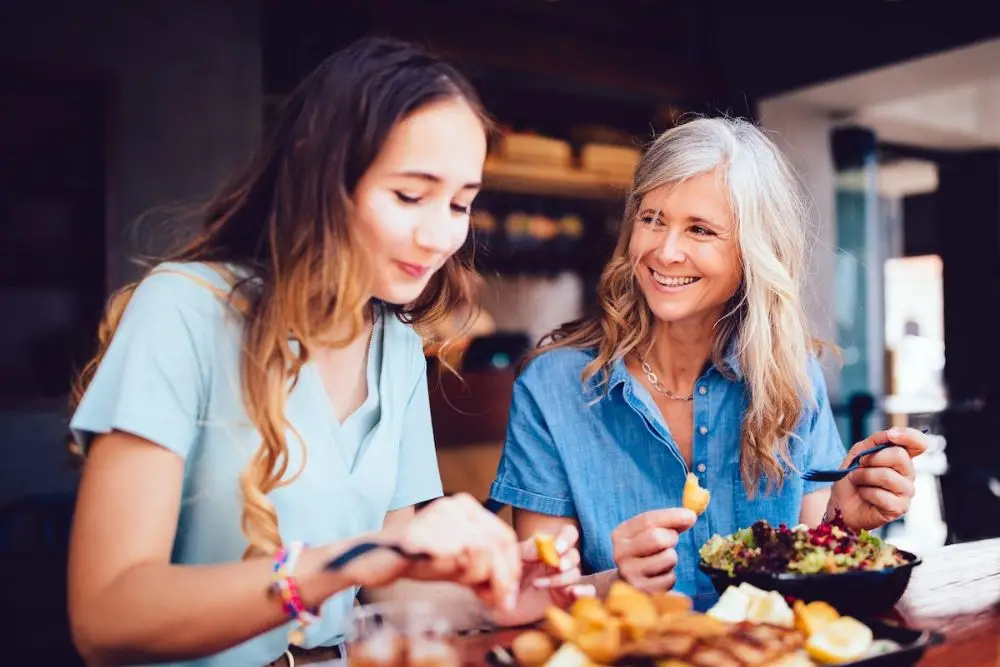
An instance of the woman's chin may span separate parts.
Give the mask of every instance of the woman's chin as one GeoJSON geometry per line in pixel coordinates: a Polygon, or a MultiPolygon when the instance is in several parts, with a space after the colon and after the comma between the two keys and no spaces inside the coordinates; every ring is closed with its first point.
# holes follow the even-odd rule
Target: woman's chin
{"type": "Polygon", "coordinates": [[[718,319],[720,312],[720,308],[698,308],[683,304],[657,304],[651,309],[656,320],[662,324],[676,325],[701,322],[712,322],[718,319]]]}
{"type": "Polygon", "coordinates": [[[375,290],[374,297],[383,302],[394,305],[402,306],[416,301],[426,288],[427,283],[426,279],[418,282],[396,283],[381,286],[375,290]]]}

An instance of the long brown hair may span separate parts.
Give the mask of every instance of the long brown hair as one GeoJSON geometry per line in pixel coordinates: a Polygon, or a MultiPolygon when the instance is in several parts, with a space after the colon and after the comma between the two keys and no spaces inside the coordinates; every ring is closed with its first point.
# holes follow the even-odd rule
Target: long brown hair
{"type": "MultiPolygon", "coordinates": [[[[285,433],[291,426],[284,413],[289,388],[315,348],[345,345],[362,332],[370,278],[365,259],[349,224],[354,190],[396,124],[420,108],[442,99],[461,98],[479,115],[487,132],[491,125],[472,86],[456,70],[414,46],[392,40],[371,38],[359,41],[326,59],[290,95],[274,122],[273,129],[250,165],[214,196],[205,209],[205,228],[194,240],[162,260],[230,264],[244,268],[254,280],[237,282],[231,295],[246,302],[241,359],[242,393],[247,414],[261,435],[261,443],[241,477],[243,500],[242,529],[249,545],[246,553],[273,553],[281,544],[276,512],[267,494],[292,482],[302,469],[288,477],[289,451],[285,433]],[[347,325],[348,335],[337,338],[331,334],[347,325]]],[[[447,261],[413,304],[386,307],[395,317],[426,331],[461,304],[474,301],[479,279],[461,252],[447,261]]],[[[102,359],[137,284],[131,284],[112,294],[98,333],[98,352],[80,373],[71,396],[77,406],[102,359]]]]}
{"type": "Polygon", "coordinates": [[[596,315],[565,324],[544,338],[532,357],[558,347],[596,349],[595,359],[584,369],[583,382],[597,376],[598,384],[606,389],[612,365],[651,342],[654,317],[635,281],[635,263],[629,256],[629,244],[643,196],[657,188],[716,170],[728,191],[735,218],[743,280],[714,329],[712,361],[724,373],[726,356],[734,344],[750,398],[741,429],[741,478],[751,498],[766,477],[768,490],[783,482],[784,465],[792,467],[788,443],[814,391],[808,373],[808,355],[828,347],[810,338],[799,289],[804,276],[807,215],[800,189],[791,167],[771,140],[748,121],[723,118],[700,118],[677,126],[658,137],[643,154],[630,188],[614,254],[599,279],[596,315]]]}

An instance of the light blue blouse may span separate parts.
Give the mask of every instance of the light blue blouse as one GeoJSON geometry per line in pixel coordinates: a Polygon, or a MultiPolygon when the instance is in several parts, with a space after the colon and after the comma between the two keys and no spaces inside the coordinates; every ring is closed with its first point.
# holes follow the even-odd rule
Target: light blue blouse
{"type": "MultiPolygon", "coordinates": [[[[70,425],[76,439],[85,448],[95,435],[117,430],[133,433],[174,452],[184,460],[183,494],[171,561],[177,564],[207,564],[239,561],[247,545],[240,528],[242,501],[238,478],[261,440],[244,409],[240,388],[239,357],[243,324],[239,312],[206,287],[178,273],[155,273],[144,280],[134,294],[110,346],[70,425]]],[[[315,366],[307,363],[287,401],[286,414],[308,448],[308,462],[302,475],[293,483],[271,492],[283,540],[324,544],[381,529],[386,513],[442,495],[430,417],[425,360],[419,335],[393,315],[382,315],[376,322],[368,368],[370,394],[364,405],[341,424],[334,412],[315,366]]],[[[269,664],[286,650],[289,624],[214,656],[174,665],[213,667],[269,664]]],[[[347,590],[323,604],[321,620],[307,630],[307,647],[340,642],[357,590],[347,590]]],[[[195,274],[228,292],[227,282],[208,266],[198,264],[166,264],[159,267],[195,274]]],[[[298,470],[303,450],[289,430],[290,471],[298,470]]]]}

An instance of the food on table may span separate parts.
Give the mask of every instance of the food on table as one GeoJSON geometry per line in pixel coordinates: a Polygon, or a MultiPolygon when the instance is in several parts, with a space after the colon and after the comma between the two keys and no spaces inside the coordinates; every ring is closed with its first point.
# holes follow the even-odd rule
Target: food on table
{"type": "Polygon", "coordinates": [[[461,663],[457,650],[448,642],[441,638],[425,637],[415,637],[408,641],[405,667],[460,667],[461,663]]]}
{"type": "Polygon", "coordinates": [[[622,619],[623,629],[633,639],[637,639],[654,626],[658,618],[656,606],[650,597],[623,581],[614,581],[611,586],[604,604],[609,613],[622,619]]]}
{"type": "Polygon", "coordinates": [[[598,664],[609,664],[617,660],[622,652],[622,645],[625,640],[624,624],[616,619],[603,627],[589,629],[576,635],[574,642],[581,651],[592,661],[598,664]]]}
{"type": "Polygon", "coordinates": [[[523,667],[537,667],[543,664],[552,657],[556,650],[556,645],[548,634],[539,630],[525,632],[516,637],[512,643],[511,649],[515,657],[523,667]]]}
{"type": "Polygon", "coordinates": [[[577,626],[577,621],[570,613],[558,607],[553,606],[546,608],[545,615],[545,628],[552,636],[561,641],[566,642],[570,642],[574,640],[577,626]]]}
{"type": "Polygon", "coordinates": [[[555,537],[549,533],[540,533],[535,534],[534,539],[535,545],[541,562],[551,567],[558,568],[560,564],[560,556],[555,544],[555,537]]]}
{"type": "Polygon", "coordinates": [[[688,473],[683,490],[682,501],[683,507],[692,510],[699,516],[706,510],[709,503],[710,495],[709,491],[700,487],[698,477],[692,473],[688,473]]]}
{"type": "Polygon", "coordinates": [[[763,623],[790,628],[795,626],[795,618],[793,612],[782,595],[774,591],[764,591],[745,582],[736,587],[730,586],[723,593],[713,607],[706,612],[710,616],[726,622],[737,623],[747,621],[755,623],[763,623]]]}
{"type": "Polygon", "coordinates": [[[352,667],[403,667],[406,663],[406,641],[403,636],[393,629],[386,627],[378,630],[363,639],[351,642],[349,649],[352,667]]]}
{"type": "Polygon", "coordinates": [[[569,614],[575,622],[575,627],[588,628],[599,628],[604,626],[611,622],[612,618],[611,614],[600,600],[594,597],[585,597],[576,600],[570,608],[569,614]]]}
{"type": "Polygon", "coordinates": [[[856,660],[867,653],[873,642],[873,634],[870,628],[856,619],[849,617],[841,617],[827,624],[809,636],[806,645],[806,651],[812,659],[823,664],[837,664],[856,660]]]}
{"type": "Polygon", "coordinates": [[[795,619],[795,627],[802,631],[808,636],[818,631],[831,622],[841,617],[835,608],[823,601],[814,601],[807,603],[797,599],[792,607],[795,619]]]}
{"type": "Polygon", "coordinates": [[[561,645],[552,657],[545,663],[545,667],[591,667],[591,663],[586,655],[572,643],[567,642],[561,645]]]}
{"type": "MultiPolygon", "coordinates": [[[[692,611],[690,598],[676,593],[645,594],[623,581],[613,583],[606,599],[586,598],[575,601],[568,611],[553,606],[547,610],[545,629],[554,642],[548,645],[538,636],[538,630],[527,631],[514,640],[512,651],[521,667],[595,667],[630,661],[653,660],[657,667],[680,665],[727,667],[773,666],[780,660],[782,665],[811,664],[804,657],[805,635],[789,621],[788,628],[746,620],[731,624],[713,616],[692,611]],[[540,656],[553,649],[555,643],[560,644],[545,662],[539,663],[540,656]]],[[[763,590],[752,594],[763,599],[771,599],[763,590]]]]}
{"type": "Polygon", "coordinates": [[[790,528],[783,524],[775,528],[763,520],[726,537],[715,535],[700,548],[700,558],[707,566],[727,572],[730,576],[747,573],[798,573],[802,574],[835,573],[857,570],[875,570],[898,566],[906,562],[897,550],[866,531],[854,531],[846,525],[838,511],[833,519],[811,529],[803,525],[790,528]]]}
{"type": "Polygon", "coordinates": [[[650,595],[657,613],[662,617],[663,615],[674,612],[690,611],[692,607],[692,600],[687,596],[671,592],[659,592],[650,595]]]}
{"type": "Polygon", "coordinates": [[[457,651],[446,638],[434,636],[407,636],[390,627],[382,627],[362,639],[353,640],[348,649],[350,656],[351,667],[460,667],[460,659],[457,651]]]}
{"type": "MultiPolygon", "coordinates": [[[[872,630],[858,620],[840,614],[827,603],[794,601],[791,606],[777,593],[765,591],[745,583],[727,588],[713,608],[704,614],[692,610],[690,598],[674,592],[647,594],[620,580],[613,584],[605,600],[586,598],[575,601],[568,611],[552,605],[546,612],[545,631],[529,630],[515,638],[510,649],[518,667],[598,667],[617,664],[651,665],[657,667],[801,667],[848,662],[899,647],[890,642],[874,639],[872,630]]],[[[507,665],[512,663],[508,652],[507,665]]]]}

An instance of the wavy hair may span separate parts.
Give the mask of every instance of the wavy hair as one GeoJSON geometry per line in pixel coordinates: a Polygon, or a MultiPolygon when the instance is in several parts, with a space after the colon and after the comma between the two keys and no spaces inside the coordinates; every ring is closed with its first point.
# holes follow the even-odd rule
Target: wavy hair
{"type": "MultiPolygon", "coordinates": [[[[472,86],[455,69],[414,46],[388,39],[369,38],[359,41],[326,59],[292,92],[275,119],[272,131],[251,163],[215,195],[205,209],[203,230],[192,242],[162,260],[227,264],[244,268],[254,279],[237,282],[232,295],[246,302],[240,365],[242,393],[246,412],[262,438],[260,444],[240,478],[243,501],[242,530],[249,544],[245,555],[273,553],[281,544],[277,515],[268,493],[295,480],[303,468],[288,476],[289,450],[286,434],[292,428],[284,413],[287,396],[311,352],[321,346],[343,346],[362,332],[371,281],[365,257],[349,225],[354,189],[382,148],[394,126],[427,104],[447,99],[462,99],[478,114],[487,133],[493,128],[472,86]],[[337,330],[347,330],[346,336],[334,337],[337,330]]],[[[413,304],[386,307],[393,315],[423,331],[450,315],[457,305],[474,301],[479,282],[468,257],[457,254],[448,260],[413,304]]],[[[78,404],[103,357],[137,284],[130,284],[111,296],[98,332],[98,352],[77,377],[71,403],[78,404]]]]}
{"type": "Polygon", "coordinates": [[[583,382],[595,377],[606,390],[611,366],[651,342],[654,316],[637,285],[634,264],[627,251],[642,198],[652,190],[715,171],[724,183],[737,224],[736,233],[743,280],[715,326],[712,360],[717,368],[725,370],[724,359],[734,344],[750,399],[741,427],[741,478],[751,497],[766,478],[769,490],[783,483],[784,465],[792,467],[788,442],[814,393],[808,372],[809,354],[822,346],[810,336],[800,293],[805,267],[807,209],[794,171],[775,144],[756,125],[742,119],[698,118],[674,127],[656,138],[642,155],[629,191],[616,248],[599,281],[597,314],[564,325],[542,339],[533,356],[561,347],[596,349],[596,358],[584,369],[583,382]]]}

